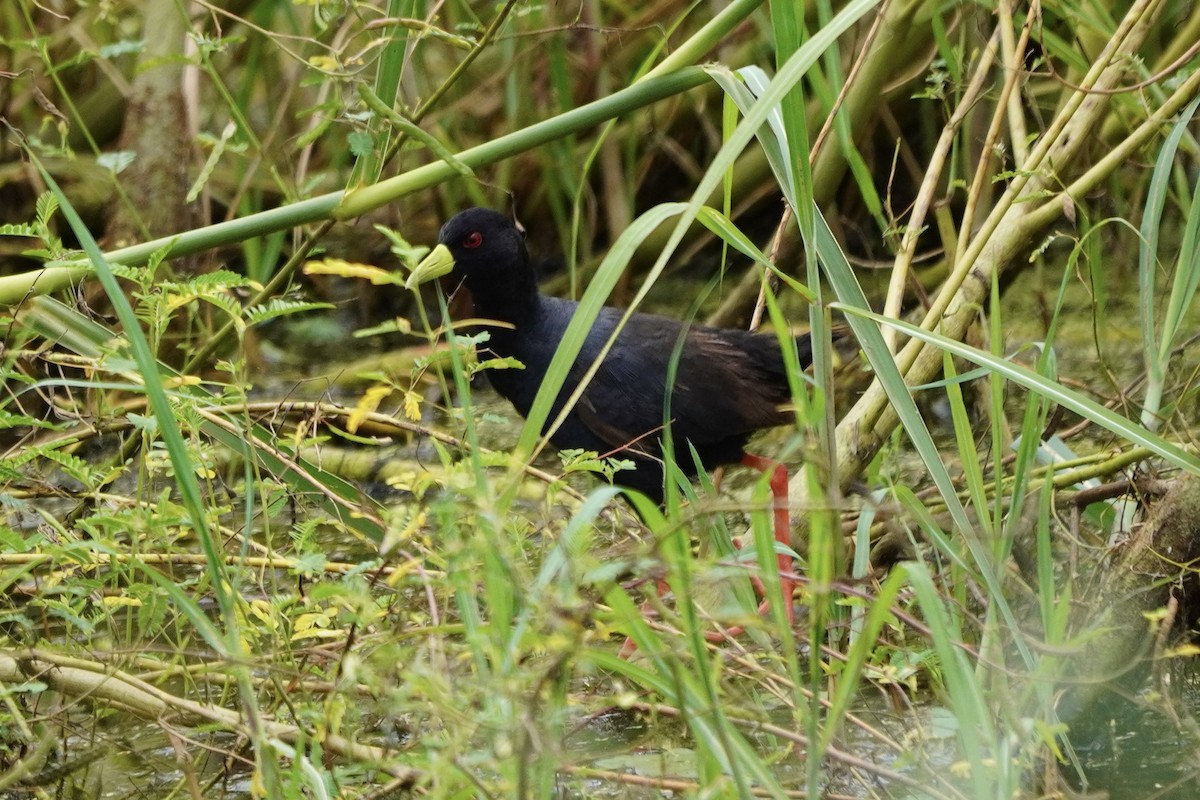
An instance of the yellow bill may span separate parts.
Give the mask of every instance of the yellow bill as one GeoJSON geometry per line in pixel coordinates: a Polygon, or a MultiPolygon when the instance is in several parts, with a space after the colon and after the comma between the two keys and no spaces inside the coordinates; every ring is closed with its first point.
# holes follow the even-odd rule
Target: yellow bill
{"type": "Polygon", "coordinates": [[[418,264],[408,278],[405,284],[405,289],[412,289],[424,283],[450,273],[456,265],[452,254],[447,246],[443,244],[439,244],[418,264]]]}

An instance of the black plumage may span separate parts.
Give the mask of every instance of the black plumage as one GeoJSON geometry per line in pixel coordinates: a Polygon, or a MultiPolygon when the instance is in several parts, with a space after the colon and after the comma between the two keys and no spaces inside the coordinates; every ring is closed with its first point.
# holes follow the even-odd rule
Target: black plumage
{"type": "MultiPolygon", "coordinates": [[[[466,284],[474,304],[474,316],[499,323],[483,325],[491,336],[484,347],[496,356],[516,358],[525,368],[489,370],[491,384],[525,417],[577,307],[576,302],[540,295],[521,232],[505,215],[479,207],[458,213],[440,229],[439,246],[420,264],[409,281],[410,286],[449,272],[466,284]]],[[[776,336],[693,324],[687,327],[669,403],[676,464],[689,476],[696,472],[687,444],[693,445],[706,469],[742,460],[748,437],[757,430],[787,423],[790,395],[785,362],[776,336]]],[[[551,441],[560,449],[579,448],[633,460],[637,469],[618,471],[613,480],[663,502],[662,432],[669,365],[684,326],[679,320],[637,312],[625,323],[607,356],[551,441]]],[[[550,420],[555,418],[615,329],[624,312],[607,306],[600,312],[558,396],[550,420]]],[[[795,337],[801,366],[807,366],[812,357],[808,335],[795,337]]]]}

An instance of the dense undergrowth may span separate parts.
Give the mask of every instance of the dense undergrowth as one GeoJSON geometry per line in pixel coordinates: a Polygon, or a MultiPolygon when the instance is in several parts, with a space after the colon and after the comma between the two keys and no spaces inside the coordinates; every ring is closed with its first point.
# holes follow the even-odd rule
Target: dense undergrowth
{"type": "MultiPolygon", "coordinates": [[[[652,4],[422,2],[12,3],[0,9],[3,381],[0,409],[0,795],[233,797],[620,796],[1041,797],[1106,786],[1088,756],[1120,736],[1117,696],[1150,716],[1183,756],[1196,752],[1195,707],[1184,702],[1194,598],[1194,427],[1193,301],[1200,272],[1196,125],[1200,9],[1170,2],[996,4],[923,2],[652,4]],[[757,447],[795,466],[790,496],[801,579],[796,626],[786,622],[774,557],[766,479],[671,480],[663,509],[608,485],[617,463],[589,453],[549,453],[542,434],[568,355],[520,429],[471,377],[488,366],[441,293],[406,293],[403,282],[446,216],[470,204],[515,210],[544,261],[545,291],[581,298],[578,334],[606,301],[733,325],[809,328],[819,345],[811,375],[794,375],[796,422],[757,447]],[[759,617],[755,582],[772,602],[759,617]]],[[[1196,774],[1182,757],[1161,791],[1194,796],[1196,774]]]]}

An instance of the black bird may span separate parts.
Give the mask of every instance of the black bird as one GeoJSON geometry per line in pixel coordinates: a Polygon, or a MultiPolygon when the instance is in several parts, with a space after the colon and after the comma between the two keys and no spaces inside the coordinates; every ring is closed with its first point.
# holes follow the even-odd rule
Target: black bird
{"type": "MultiPolygon", "coordinates": [[[[744,453],[748,437],[757,430],[785,424],[791,419],[787,370],[778,339],[773,335],[695,325],[660,316],[635,312],[617,335],[614,345],[551,441],[560,449],[578,448],[632,460],[637,469],[617,471],[614,482],[640,491],[661,504],[664,495],[661,435],[666,400],[668,367],[682,332],[684,337],[669,403],[675,462],[690,477],[697,472],[687,444],[695,448],[705,469],[741,461],[761,469],[778,465],[744,453]]],[[[525,369],[490,369],[489,377],[495,389],[526,417],[578,303],[540,294],[521,230],[507,217],[490,209],[474,208],[456,214],[441,228],[438,245],[416,268],[406,283],[409,288],[447,274],[465,283],[474,305],[474,316],[498,323],[481,326],[491,335],[484,346],[496,356],[516,358],[525,369]]],[[[606,306],[596,319],[557,398],[549,419],[555,419],[611,336],[624,312],[606,306]]],[[[790,537],[786,504],[787,473],[779,466],[771,483],[776,502],[776,538],[787,545],[790,537]]],[[[795,337],[801,367],[811,363],[811,341],[807,334],[795,337]]],[[[780,557],[781,569],[791,566],[787,557],[780,557]]]]}

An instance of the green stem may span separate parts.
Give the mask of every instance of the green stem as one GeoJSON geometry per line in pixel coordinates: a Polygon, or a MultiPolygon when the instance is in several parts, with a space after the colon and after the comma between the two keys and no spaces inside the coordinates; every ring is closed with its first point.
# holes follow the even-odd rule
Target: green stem
{"type": "MultiPolygon", "coordinates": [[[[106,260],[128,266],[142,265],[154,254],[164,250],[167,258],[182,256],[326,219],[332,215],[340,219],[354,217],[411,193],[428,188],[458,174],[445,161],[438,161],[351,193],[338,191],[245,217],[115,250],[105,254],[106,260]]],[[[524,129],[459,153],[458,160],[473,169],[480,168],[696,87],[707,81],[706,73],[698,67],[689,67],[661,77],[641,81],[612,95],[524,129]]],[[[62,288],[86,274],[86,265],[79,261],[57,261],[36,272],[0,279],[0,303],[4,303],[4,292],[11,286],[16,288],[18,301],[28,294],[41,294],[62,288]]]]}
{"type": "MultiPolygon", "coordinates": [[[[510,134],[462,151],[456,158],[459,163],[475,169],[506,159],[567,135],[592,127],[600,123],[629,113],[637,109],[703,84],[707,79],[705,72],[699,67],[688,67],[657,78],[647,78],[611,95],[510,134]]],[[[444,161],[438,160],[367,187],[346,193],[334,216],[340,219],[353,218],[407,195],[433,186],[458,175],[454,167],[444,161]]]]}
{"type": "Polygon", "coordinates": [[[697,62],[730,35],[733,29],[763,4],[763,0],[736,0],[719,13],[640,80],[647,81],[673,73],[697,62]]]}
{"type": "MultiPolygon", "coordinates": [[[[336,191],[313,198],[237,219],[226,221],[176,235],[157,239],[108,252],[104,256],[108,262],[131,266],[143,266],[157,252],[165,249],[167,259],[188,255],[321,220],[328,217],[341,201],[344,193],[336,191]]],[[[81,261],[56,261],[48,263],[46,269],[83,266],[81,261]]],[[[38,293],[42,293],[40,280],[37,285],[38,293]]]]}
{"type": "Polygon", "coordinates": [[[86,278],[91,270],[89,265],[77,262],[74,266],[48,266],[42,269],[18,274],[0,277],[0,307],[12,307],[24,302],[28,297],[60,291],[86,278]]]}

